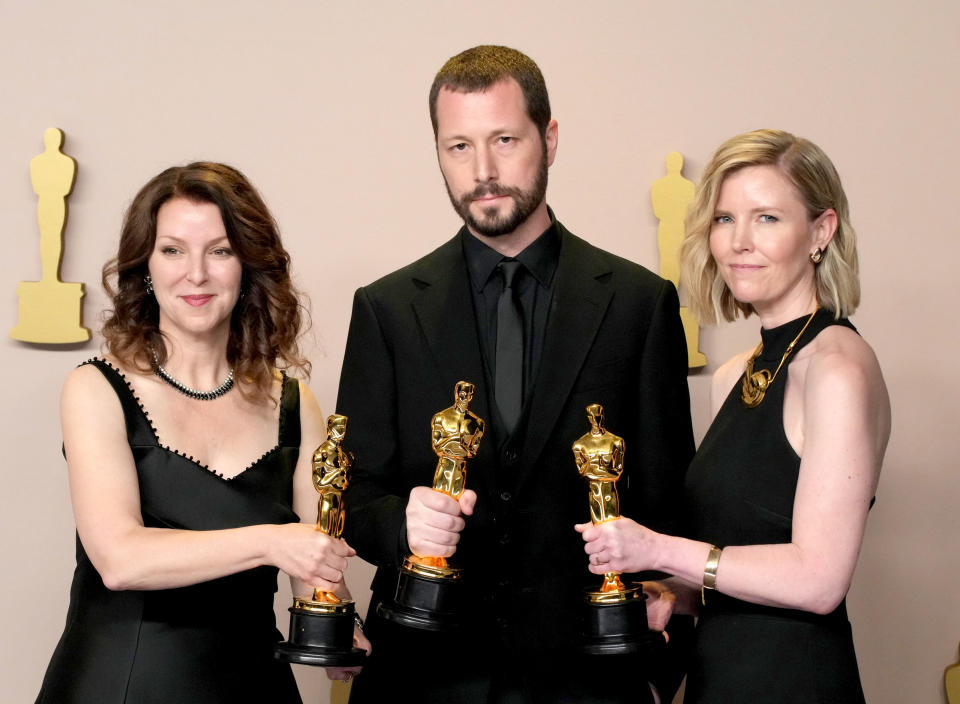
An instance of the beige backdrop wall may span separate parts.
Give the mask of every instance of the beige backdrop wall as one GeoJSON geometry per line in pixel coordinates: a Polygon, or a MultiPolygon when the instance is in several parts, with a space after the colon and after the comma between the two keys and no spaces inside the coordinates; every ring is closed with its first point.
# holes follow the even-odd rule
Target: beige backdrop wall
{"type": "MultiPolygon", "coordinates": [[[[94,325],[106,301],[97,281],[101,265],[113,252],[123,210],[137,188],[162,167],[201,158],[234,163],[258,183],[280,224],[301,284],[313,303],[312,387],[326,411],[333,409],[353,290],[444,242],[457,228],[435,163],[425,97],[433,74],[445,58],[474,43],[503,43],[523,49],[538,61],[546,76],[560,130],[559,156],[551,173],[550,202],[566,225],[597,244],[656,269],[656,226],[647,194],[671,149],[687,155],[687,175],[696,178],[715,145],[734,133],[761,126],[779,126],[814,139],[833,157],[845,181],[861,243],[864,303],[854,319],[881,359],[895,408],[893,436],[849,604],[869,702],[942,702],[942,668],[956,660],[960,626],[958,535],[960,487],[956,458],[958,374],[954,280],[960,247],[956,222],[959,4],[951,0],[673,3],[516,1],[368,3],[167,0],[162,3],[0,1],[0,228],[5,244],[0,270],[3,333],[16,322],[16,282],[39,278],[38,236],[28,166],[48,125],[66,130],[65,150],[80,163],[70,209],[63,279],[87,282],[86,317],[94,325]]],[[[98,351],[99,337],[86,346],[55,350],[27,346],[5,338],[0,344],[5,382],[0,540],[4,568],[0,588],[0,702],[31,702],[63,625],[73,561],[73,526],[57,416],[59,386],[70,367],[98,351]]],[[[690,379],[697,437],[706,430],[708,374],[726,357],[756,343],[756,321],[703,331],[702,346],[711,364],[690,379]]],[[[327,701],[324,680],[300,667],[305,699],[327,701]]],[[[371,570],[358,563],[350,579],[362,596],[371,570]]],[[[282,585],[277,607],[284,621],[287,593],[282,585]]]]}

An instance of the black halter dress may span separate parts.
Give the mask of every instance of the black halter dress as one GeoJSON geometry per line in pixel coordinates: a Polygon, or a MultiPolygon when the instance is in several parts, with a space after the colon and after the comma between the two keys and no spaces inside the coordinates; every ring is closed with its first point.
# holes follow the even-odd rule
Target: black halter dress
{"type": "MultiPolygon", "coordinates": [[[[687,679],[685,704],[775,702],[779,704],[855,703],[864,701],[845,602],[830,614],[820,615],[802,611],[756,605],[708,590],[697,626],[695,654],[687,679]]],[[[831,324],[854,328],[846,319],[835,320],[831,311],[821,309],[815,316],[758,407],[748,408],[740,401],[742,376],[713,421],[687,473],[685,496],[688,537],[720,546],[789,543],[792,538],[792,513],[801,460],[787,440],[783,426],[783,405],[788,366],[798,351],[831,324]]],[[[754,368],[775,371],[787,347],[810,317],[806,316],[769,330],[762,330],[763,350],[754,368]]]]}
{"type": "MultiPolygon", "coordinates": [[[[229,704],[261,702],[299,704],[301,700],[290,667],[272,658],[272,647],[281,637],[276,628],[273,601],[277,586],[278,568],[265,566],[182,588],[145,591],[109,591],[77,538],[77,560],[65,630],[51,660],[37,702],[45,704],[229,704]]],[[[292,508],[292,479],[300,446],[299,389],[297,380],[284,378],[281,397],[278,445],[229,481],[180,452],[160,444],[150,420],[123,376],[104,359],[90,360],[111,383],[122,404],[130,446],[136,463],[144,524],[150,527],[198,530],[213,530],[268,523],[280,524],[299,520],[292,508]]]]}

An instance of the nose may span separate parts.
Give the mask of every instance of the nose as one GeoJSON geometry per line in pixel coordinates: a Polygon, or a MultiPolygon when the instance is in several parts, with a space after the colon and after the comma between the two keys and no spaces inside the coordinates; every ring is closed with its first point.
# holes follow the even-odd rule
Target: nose
{"type": "Polygon", "coordinates": [[[491,149],[486,145],[481,145],[476,149],[474,166],[475,172],[475,180],[479,183],[485,183],[496,180],[498,176],[496,166],[495,158],[491,149]]]}
{"type": "Polygon", "coordinates": [[[732,229],[732,236],[731,245],[734,251],[740,252],[752,250],[752,234],[750,224],[740,219],[734,225],[732,229]]]}
{"type": "Polygon", "coordinates": [[[200,285],[206,282],[207,278],[207,266],[206,257],[201,254],[190,256],[188,266],[187,279],[191,284],[200,285]]]}

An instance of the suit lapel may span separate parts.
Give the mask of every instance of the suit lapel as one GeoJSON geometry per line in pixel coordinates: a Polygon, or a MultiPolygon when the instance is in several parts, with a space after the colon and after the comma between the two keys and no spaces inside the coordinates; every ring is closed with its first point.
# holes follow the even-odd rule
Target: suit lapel
{"type": "Polygon", "coordinates": [[[557,223],[563,237],[554,296],[544,342],[543,353],[528,414],[526,438],[518,481],[518,488],[538,459],[553,429],[576,380],[607,310],[612,294],[612,287],[599,279],[610,272],[610,268],[597,258],[592,248],[557,223]]]}
{"type": "MultiPolygon", "coordinates": [[[[490,419],[486,385],[467,268],[463,256],[459,234],[421,262],[421,266],[415,268],[412,277],[420,290],[412,301],[412,306],[436,369],[435,378],[452,406],[455,384],[461,379],[476,385],[477,391],[471,404],[471,410],[489,423],[490,419]]],[[[447,406],[433,409],[438,412],[447,406]]]]}

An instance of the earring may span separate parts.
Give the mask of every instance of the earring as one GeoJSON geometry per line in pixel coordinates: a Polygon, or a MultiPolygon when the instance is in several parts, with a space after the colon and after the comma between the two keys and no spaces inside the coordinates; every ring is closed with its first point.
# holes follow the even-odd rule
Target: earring
{"type": "Polygon", "coordinates": [[[143,279],[146,291],[149,294],[153,294],[154,292],[153,284],[151,275],[147,274],[143,279]]]}
{"type": "Polygon", "coordinates": [[[810,260],[815,264],[820,263],[823,257],[823,250],[819,247],[817,247],[816,250],[809,255],[810,260]]]}

